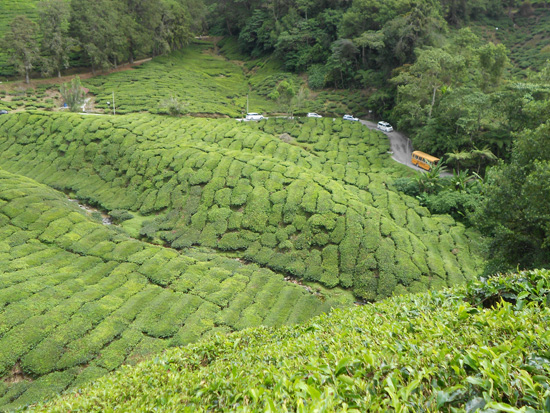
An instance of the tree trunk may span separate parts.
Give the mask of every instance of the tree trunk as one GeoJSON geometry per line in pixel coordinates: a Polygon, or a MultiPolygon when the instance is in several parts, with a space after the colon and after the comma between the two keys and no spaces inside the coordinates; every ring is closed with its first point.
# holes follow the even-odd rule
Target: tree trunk
{"type": "Polygon", "coordinates": [[[58,78],[61,78],[61,74],[60,69],[57,70],[58,78]]]}
{"type": "Polygon", "coordinates": [[[436,91],[437,89],[435,85],[433,88],[433,93],[432,100],[429,113],[429,119],[431,119],[433,107],[435,103],[436,91]]]}
{"type": "Polygon", "coordinates": [[[30,83],[29,74],[29,70],[27,69],[25,69],[25,78],[26,84],[29,84],[30,83]]]}

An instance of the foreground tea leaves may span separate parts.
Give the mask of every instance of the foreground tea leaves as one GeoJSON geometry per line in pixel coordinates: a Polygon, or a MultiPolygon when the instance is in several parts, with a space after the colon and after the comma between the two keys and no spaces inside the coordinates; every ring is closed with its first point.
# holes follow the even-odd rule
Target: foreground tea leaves
{"type": "MultiPolygon", "coordinates": [[[[174,411],[362,411],[433,412],[437,411],[496,412],[525,412],[546,411],[550,394],[550,365],[547,361],[550,351],[550,309],[534,300],[517,310],[513,304],[501,301],[490,308],[476,307],[477,311],[467,312],[463,308],[474,308],[464,301],[479,287],[398,297],[360,307],[335,311],[299,326],[271,329],[257,328],[225,336],[219,335],[181,349],[172,349],[156,360],[123,369],[76,393],[65,396],[35,410],[65,411],[69,409],[88,411],[174,411]]],[[[550,280],[550,271],[525,272],[512,278],[530,280],[550,280]]]]}

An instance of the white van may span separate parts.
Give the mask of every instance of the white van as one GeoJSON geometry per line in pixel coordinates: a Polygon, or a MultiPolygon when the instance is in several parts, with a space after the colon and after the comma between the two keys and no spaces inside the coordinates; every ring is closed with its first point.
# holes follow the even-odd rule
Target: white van
{"type": "Polygon", "coordinates": [[[256,113],[247,113],[246,118],[246,120],[261,120],[265,119],[263,116],[263,115],[256,113]]]}
{"type": "Polygon", "coordinates": [[[391,132],[393,131],[393,127],[387,122],[383,121],[379,121],[381,122],[378,122],[377,127],[379,130],[386,132],[391,132]]]}

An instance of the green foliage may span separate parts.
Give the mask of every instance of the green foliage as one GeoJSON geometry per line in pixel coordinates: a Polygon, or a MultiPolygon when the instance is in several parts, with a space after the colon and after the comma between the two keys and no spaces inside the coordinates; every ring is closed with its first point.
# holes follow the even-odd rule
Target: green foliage
{"type": "Polygon", "coordinates": [[[25,75],[25,80],[28,85],[31,71],[38,61],[39,54],[36,29],[36,24],[25,16],[19,15],[14,18],[10,25],[10,31],[7,32],[3,40],[10,55],[10,61],[13,65],[17,73],[21,75],[25,75]]]}
{"type": "Polygon", "coordinates": [[[549,216],[547,205],[550,194],[548,185],[550,174],[550,146],[547,139],[550,127],[548,122],[533,130],[527,130],[517,136],[514,146],[510,164],[502,164],[490,170],[486,181],[482,188],[486,195],[476,218],[479,228],[494,236],[490,248],[492,263],[490,270],[510,270],[519,265],[522,268],[534,268],[538,266],[545,266],[549,264],[550,238],[549,216]]]}
{"type": "MultiPolygon", "coordinates": [[[[276,120],[240,123],[230,120],[170,118],[146,115],[92,118],[66,114],[36,114],[29,118],[22,114],[14,117],[27,125],[23,132],[17,128],[18,121],[0,125],[0,148],[4,154],[0,166],[14,172],[23,173],[59,188],[70,190],[79,198],[100,206],[103,210],[124,210],[152,217],[131,231],[146,240],[179,248],[199,246],[231,252],[239,257],[298,278],[318,281],[329,287],[339,286],[352,289],[361,299],[379,299],[412,288],[411,277],[429,288],[460,283],[473,277],[482,261],[476,255],[465,273],[458,261],[451,257],[429,266],[430,256],[446,256],[450,250],[462,250],[472,236],[447,240],[443,235],[452,228],[462,228],[451,219],[445,228],[439,224],[444,221],[428,215],[416,200],[393,191],[386,183],[410,173],[406,168],[394,164],[387,154],[387,138],[360,125],[325,119],[276,120]],[[404,258],[396,259],[397,250],[408,250],[411,236],[432,246],[429,256],[421,249],[413,266],[404,258]],[[364,270],[380,274],[380,282],[371,285],[376,291],[366,291],[362,280],[364,270]],[[35,135],[33,122],[51,132],[47,141],[35,135]],[[13,138],[14,134],[33,151],[21,153],[13,138]],[[293,138],[288,143],[278,138],[284,131],[293,138]],[[431,284],[429,280],[435,276],[442,280],[441,284],[431,284]],[[365,268],[364,257],[375,257],[365,268]],[[56,157],[60,150],[66,154],[61,158],[56,157]],[[427,223],[418,223],[420,215],[427,223]],[[314,250],[321,253],[310,258],[314,250]],[[55,157],[53,163],[44,162],[55,157]]],[[[67,233],[70,223],[60,222],[43,239],[52,241],[61,236],[77,252],[84,253],[90,250],[96,255],[112,250],[111,255],[127,258],[135,252],[133,243],[100,244],[102,233],[85,231],[73,241],[67,233]]],[[[160,285],[168,285],[170,277],[158,263],[145,262],[149,278],[160,285]]]]}
{"type": "MultiPolygon", "coordinates": [[[[0,170],[0,383],[0,408],[6,410],[37,402],[73,386],[80,386],[126,364],[131,364],[169,347],[187,344],[220,329],[215,327],[214,320],[224,320],[231,314],[231,323],[223,323],[226,333],[248,326],[246,312],[251,310],[256,293],[264,315],[254,325],[280,325],[304,320],[332,308],[349,304],[345,299],[334,300],[326,296],[324,301],[300,286],[285,282],[279,275],[252,265],[247,266],[212,253],[182,253],[129,238],[121,230],[92,221],[89,214],[67,200],[65,195],[29,179],[0,170]],[[282,302],[262,300],[260,295],[283,290],[290,298],[282,302]],[[252,298],[243,303],[243,294],[252,298]],[[269,317],[274,311],[277,317],[269,317]]],[[[111,216],[120,220],[130,217],[128,211],[112,210],[111,216]]]]}
{"type": "Polygon", "coordinates": [[[229,335],[219,334],[182,349],[173,349],[155,359],[106,377],[86,388],[39,406],[37,410],[107,410],[142,411],[150,403],[163,410],[216,411],[232,411],[242,408],[243,397],[248,397],[246,408],[253,411],[306,411],[320,409],[332,411],[424,411],[475,411],[481,409],[499,411],[545,411],[550,374],[547,350],[550,344],[548,335],[542,327],[550,314],[547,302],[537,300],[548,293],[550,273],[542,271],[488,280],[486,285],[505,286],[512,290],[518,299],[514,304],[494,301],[494,306],[487,308],[466,302],[471,295],[481,298],[480,290],[490,291],[479,282],[466,289],[396,297],[372,305],[336,311],[301,325],[274,329],[256,328],[229,335]]]}
{"type": "Polygon", "coordinates": [[[534,302],[546,307],[550,307],[550,279],[548,276],[548,271],[542,270],[523,271],[523,272],[490,277],[471,282],[468,286],[466,298],[472,305],[478,306],[482,306],[486,308],[497,306],[501,301],[505,301],[515,305],[516,309],[520,310],[528,303],[534,302]]]}
{"type": "Polygon", "coordinates": [[[64,101],[68,106],[71,112],[76,112],[80,111],[81,107],[84,102],[85,98],[85,92],[81,85],[80,79],[77,75],[76,77],[72,79],[70,83],[63,83],[60,88],[60,92],[62,97],[64,101]]]}
{"type": "Polygon", "coordinates": [[[69,68],[69,55],[74,42],[69,36],[69,28],[70,6],[65,0],[48,0],[39,3],[39,24],[42,37],[41,47],[42,51],[45,56],[42,60],[42,73],[47,75],[56,74],[61,77],[61,70],[69,68]]]}

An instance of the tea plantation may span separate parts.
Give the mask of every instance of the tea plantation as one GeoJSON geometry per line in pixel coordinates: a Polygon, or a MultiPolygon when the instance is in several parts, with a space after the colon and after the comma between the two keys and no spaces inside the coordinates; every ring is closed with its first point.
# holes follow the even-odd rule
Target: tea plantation
{"type": "Polygon", "coordinates": [[[175,251],[135,240],[121,232],[93,221],[63,194],[29,179],[0,170],[0,410],[39,401],[53,394],[97,378],[125,364],[132,364],[169,347],[180,346],[217,332],[227,332],[259,325],[278,326],[302,321],[346,303],[346,295],[336,299],[321,298],[269,271],[204,251],[190,250],[181,255],[175,251]]]}
{"type": "Polygon", "coordinates": [[[338,286],[350,289],[364,300],[375,300],[399,293],[424,291],[463,283],[474,277],[482,263],[477,254],[478,235],[447,216],[433,216],[414,199],[390,189],[393,179],[410,172],[389,158],[387,138],[358,124],[329,119],[308,119],[303,125],[281,120],[251,125],[230,120],[200,119],[180,119],[141,115],[116,117],[37,113],[3,116],[0,120],[0,167],[75,194],[77,198],[107,210],[127,210],[144,215],[157,214],[134,233],[179,249],[197,246],[209,247],[307,281],[318,282],[329,288],[338,286]],[[284,129],[293,134],[280,139],[276,132],[284,129]]]}
{"type": "MultiPolygon", "coordinates": [[[[206,114],[229,117],[240,117],[246,112],[247,94],[249,97],[249,108],[250,112],[277,113],[287,110],[267,96],[274,91],[281,80],[286,79],[293,83],[296,91],[303,82],[297,75],[281,72],[281,64],[271,58],[266,58],[244,62],[229,60],[224,55],[224,48],[219,49],[210,41],[196,41],[185,49],[153,60],[130,70],[92,78],[83,83],[95,96],[96,108],[107,111],[114,91],[117,112],[121,114],[138,112],[167,113],[161,103],[168,97],[174,97],[185,104],[185,111],[195,114],[206,114]]],[[[349,112],[363,115],[368,112],[364,107],[365,100],[360,91],[331,91],[327,90],[311,96],[299,110],[304,113],[312,111],[342,115],[349,112]]]]}
{"type": "Polygon", "coordinates": [[[275,329],[257,328],[229,335],[218,335],[181,349],[173,349],[161,356],[133,367],[126,367],[86,388],[34,409],[40,411],[203,412],[207,411],[324,412],[376,412],[381,411],[416,412],[547,412],[550,404],[550,309],[549,305],[550,271],[534,271],[475,283],[468,288],[397,297],[359,308],[338,310],[300,325],[275,329]]]}

